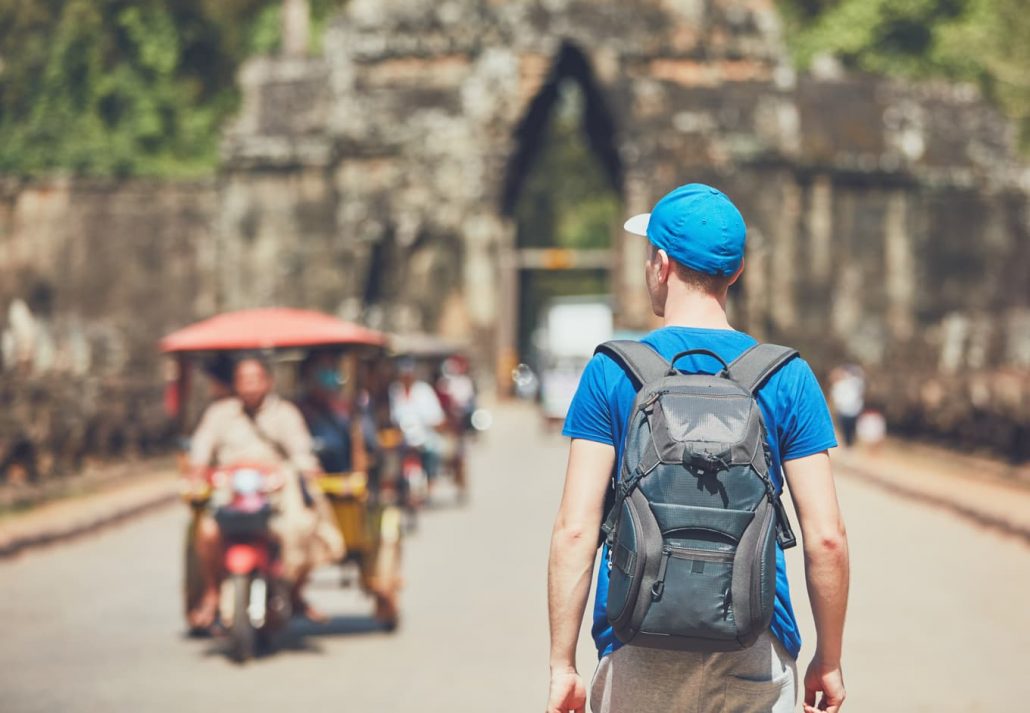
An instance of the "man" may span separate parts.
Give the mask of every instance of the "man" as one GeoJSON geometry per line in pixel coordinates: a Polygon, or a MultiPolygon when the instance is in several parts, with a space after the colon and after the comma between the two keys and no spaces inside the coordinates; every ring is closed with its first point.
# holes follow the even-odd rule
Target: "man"
{"type": "MultiPolygon", "coordinates": [[[[312,448],[312,439],[297,408],[272,393],[272,378],[265,364],[256,358],[245,358],[236,365],[233,380],[235,396],[222,399],[208,406],[191,441],[190,458],[193,479],[202,480],[210,467],[246,463],[280,465],[286,472],[284,487],[277,497],[278,512],[271,525],[280,540],[285,576],[293,585],[293,610],[315,621],[324,621],[325,617],[304,600],[301,592],[308,575],[317,564],[339,558],[343,553],[343,543],[338,532],[327,519],[320,492],[310,478],[320,470],[312,448]],[[304,490],[315,503],[305,503],[304,490]],[[301,477],[310,483],[302,490],[301,477]]],[[[212,517],[206,515],[198,526],[196,545],[204,576],[205,593],[198,607],[190,616],[191,627],[204,630],[212,625],[217,612],[221,569],[221,540],[217,525],[212,517]]]]}
{"type": "Polygon", "coordinates": [[[471,376],[468,361],[464,356],[456,355],[444,360],[441,369],[441,375],[437,382],[436,392],[447,418],[447,427],[451,444],[449,459],[459,494],[459,499],[464,500],[467,496],[466,463],[466,437],[472,429],[472,420],[476,407],[476,386],[471,376]]]}
{"type": "MultiPolygon", "coordinates": [[[[592,632],[601,658],[591,686],[591,709],[596,713],[637,713],[641,711],[787,713],[793,710],[797,689],[795,660],[800,650],[800,636],[791,606],[782,550],[778,548],[775,610],[770,630],[748,649],[727,653],[676,652],[621,645],[606,618],[609,555],[606,547],[597,580],[592,632]]],[[[804,679],[805,711],[838,711],[845,697],[840,662],[848,583],[847,543],[826,451],[836,445],[829,413],[815,377],[806,363],[796,358],[775,373],[757,394],[766,425],[775,486],[782,487],[781,465],[797,511],[803,537],[807,580],[818,637],[814,657],[804,679]]],[[[626,425],[636,392],[625,372],[606,356],[597,355],[588,363],[565,423],[564,434],[572,438],[563,496],[553,531],[549,564],[549,606],[551,630],[551,680],[547,712],[585,711],[586,689],[576,669],[575,648],[591,580],[604,501],[621,455],[626,425]]],[[[738,211],[724,194],[707,186],[692,183],[672,191],[656,205],[653,212],[631,218],[625,225],[629,232],[648,237],[651,243],[644,273],[653,311],[666,325],[642,339],[667,359],[687,349],[710,349],[729,363],[757,341],[729,325],[726,313],[727,290],[742,273],[746,226],[738,211]]],[[[682,371],[714,373],[720,368],[710,356],[694,355],[676,362],[682,371]]]]}
{"type": "Polygon", "coordinates": [[[345,473],[352,470],[354,444],[349,411],[340,394],[342,383],[332,355],[315,353],[309,356],[300,366],[303,394],[297,405],[314,440],[315,449],[323,471],[330,473],[345,473]]]}
{"type": "Polygon", "coordinates": [[[864,373],[860,366],[853,364],[847,364],[833,370],[830,376],[830,395],[846,448],[850,448],[854,446],[856,438],[857,423],[865,407],[864,397],[865,387],[864,373]]]}
{"type": "Polygon", "coordinates": [[[432,481],[436,474],[441,448],[441,438],[438,430],[445,425],[446,417],[434,388],[424,381],[417,379],[415,361],[405,358],[398,363],[399,379],[390,385],[389,394],[391,418],[402,432],[407,445],[420,451],[426,476],[432,481]]]}

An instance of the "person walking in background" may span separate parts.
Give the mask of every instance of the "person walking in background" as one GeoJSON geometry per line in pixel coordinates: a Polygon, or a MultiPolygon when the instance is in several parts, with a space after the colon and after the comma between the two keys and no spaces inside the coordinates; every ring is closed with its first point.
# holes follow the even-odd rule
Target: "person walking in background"
{"type": "Polygon", "coordinates": [[[830,395],[840,430],[847,448],[853,447],[856,439],[856,426],[864,408],[865,380],[864,373],[860,366],[853,364],[847,364],[834,369],[830,378],[831,384],[830,395]]]}
{"type": "MultiPolygon", "coordinates": [[[[605,545],[597,578],[592,631],[600,659],[590,690],[591,710],[597,713],[638,713],[642,711],[786,713],[794,709],[797,688],[795,660],[802,645],[789,594],[782,549],[776,551],[775,605],[771,627],[748,649],[716,653],[669,651],[621,644],[606,615],[612,554],[605,545]]],[[[807,579],[817,634],[815,653],[804,678],[805,711],[838,711],[845,697],[841,666],[842,640],[849,581],[848,548],[827,452],[836,443],[827,404],[809,365],[795,357],[778,369],[756,393],[766,427],[771,479],[777,491],[783,484],[782,466],[797,511],[803,538],[807,579]]],[[[551,635],[548,713],[586,710],[587,689],[576,668],[575,649],[591,582],[606,494],[617,479],[627,425],[637,391],[626,372],[607,355],[597,354],[587,365],[562,431],[572,439],[563,494],[553,530],[549,560],[548,597],[551,635]]],[[[667,360],[688,349],[707,349],[728,363],[756,344],[756,339],[729,326],[726,313],[727,290],[741,275],[746,230],[742,217],[723,192],[695,183],[677,188],[658,202],[653,212],[628,220],[626,230],[649,238],[651,246],[644,268],[653,311],[665,324],[641,340],[667,360]]],[[[711,356],[693,354],[676,362],[685,371],[711,373],[720,369],[711,356]]]]}

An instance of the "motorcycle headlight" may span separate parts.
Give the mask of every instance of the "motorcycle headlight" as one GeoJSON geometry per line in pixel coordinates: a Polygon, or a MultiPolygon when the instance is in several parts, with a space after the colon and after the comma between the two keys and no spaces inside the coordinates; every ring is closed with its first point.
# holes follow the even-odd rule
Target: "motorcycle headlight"
{"type": "Polygon", "coordinates": [[[245,495],[260,493],[263,481],[263,477],[260,471],[253,469],[239,469],[233,472],[232,481],[232,488],[235,492],[245,495]]]}

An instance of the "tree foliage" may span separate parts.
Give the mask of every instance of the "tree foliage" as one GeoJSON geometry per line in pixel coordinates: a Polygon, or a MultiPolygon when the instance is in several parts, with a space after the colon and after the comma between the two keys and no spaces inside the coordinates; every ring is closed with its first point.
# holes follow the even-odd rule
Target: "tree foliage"
{"type": "Polygon", "coordinates": [[[846,67],[894,76],[922,79],[937,77],[953,80],[973,82],[1019,124],[1023,149],[1030,149],[1030,13],[1025,0],[778,0],[786,22],[786,38],[797,64],[806,68],[820,53],[836,56],[846,67]]]}
{"type": "MultiPolygon", "coordinates": [[[[220,128],[237,104],[235,77],[239,64],[250,54],[271,50],[278,46],[280,0],[0,0],[0,163],[0,172],[30,175],[59,171],[90,175],[185,175],[210,171],[215,165],[220,128]]],[[[334,0],[315,1],[316,22],[327,13],[334,0]]]]}

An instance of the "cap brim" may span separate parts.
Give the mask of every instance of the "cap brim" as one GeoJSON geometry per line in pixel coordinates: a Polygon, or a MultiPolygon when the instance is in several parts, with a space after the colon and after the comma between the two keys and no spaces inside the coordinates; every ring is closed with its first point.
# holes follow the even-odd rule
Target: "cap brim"
{"type": "Polygon", "coordinates": [[[644,213],[633,216],[624,223],[624,230],[632,234],[646,237],[651,213],[644,213]]]}

